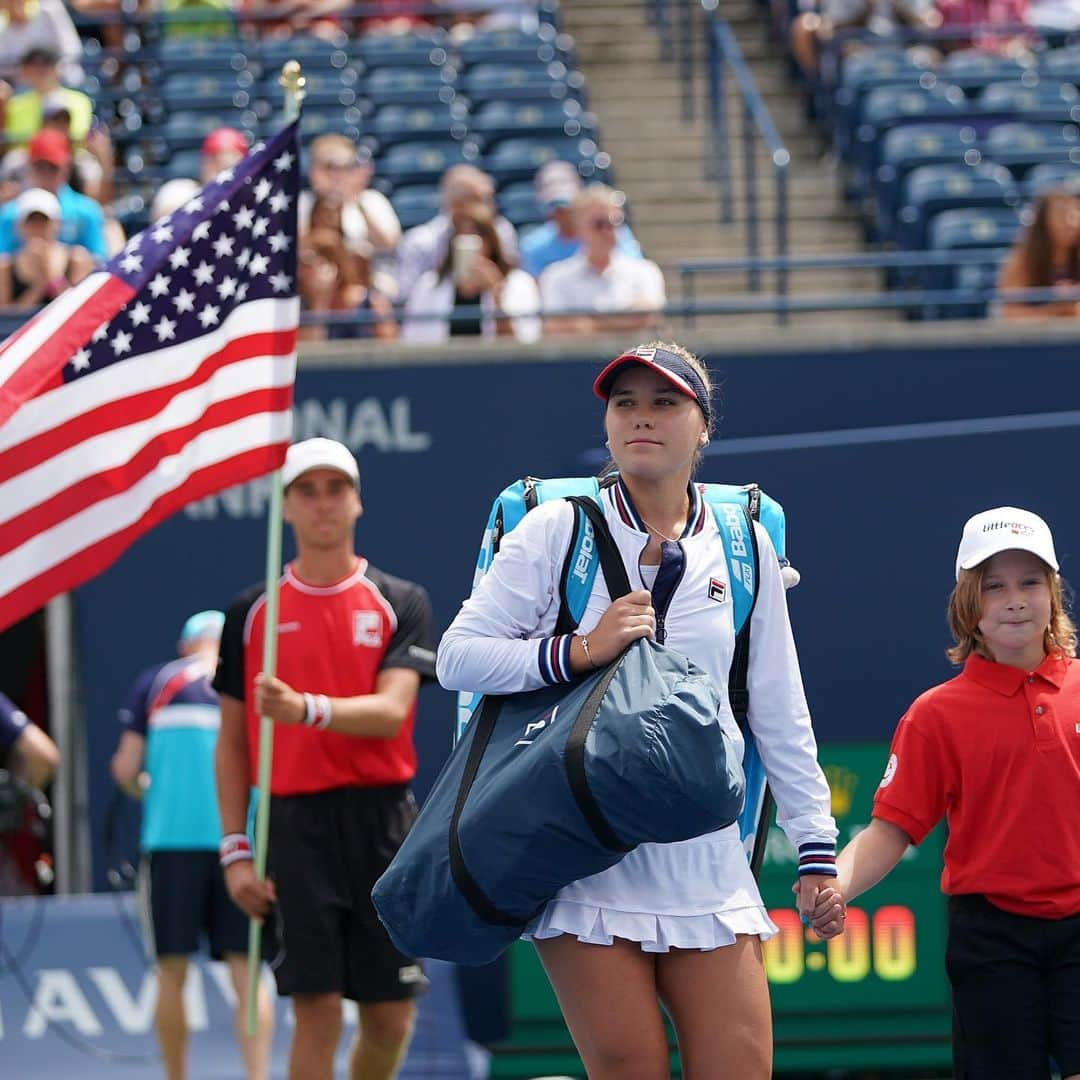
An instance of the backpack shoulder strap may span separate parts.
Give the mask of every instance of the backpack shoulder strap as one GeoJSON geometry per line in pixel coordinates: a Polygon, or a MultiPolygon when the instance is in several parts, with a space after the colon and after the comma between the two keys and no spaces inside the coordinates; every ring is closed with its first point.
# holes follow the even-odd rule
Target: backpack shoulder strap
{"type": "Polygon", "coordinates": [[[631,588],[625,566],[602,511],[593,497],[571,496],[567,498],[574,510],[574,524],[571,542],[563,568],[561,588],[563,600],[555,633],[569,633],[576,629],[592,589],[598,567],[602,571],[609,594],[613,601],[629,593],[631,588]]]}

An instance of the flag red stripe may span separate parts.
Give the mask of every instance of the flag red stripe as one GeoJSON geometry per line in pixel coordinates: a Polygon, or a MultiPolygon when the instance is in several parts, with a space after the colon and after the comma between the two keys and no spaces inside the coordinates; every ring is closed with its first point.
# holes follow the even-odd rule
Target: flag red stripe
{"type": "MultiPolygon", "coordinates": [[[[0,386],[0,424],[4,423],[23,403],[41,391],[51,379],[57,377],[73,354],[86,342],[101,324],[111,319],[135,294],[133,289],[121,280],[110,275],[109,279],[79,307],[52,330],[43,346],[31,354],[0,386]]],[[[10,350],[25,334],[56,317],[46,308],[5,341],[0,357],[10,350]]]]}
{"type": "Polygon", "coordinates": [[[212,404],[201,417],[187,425],[160,433],[142,445],[137,453],[124,464],[86,477],[43,502],[12,518],[0,526],[0,552],[9,552],[28,540],[101,500],[117,495],[129,489],[154,470],[162,459],[178,452],[201,433],[256,414],[288,411],[292,398],[292,383],[282,387],[257,389],[239,396],[212,404]]]}
{"type": "Polygon", "coordinates": [[[112,564],[135,539],[188,503],[279,468],[283,462],[287,443],[281,442],[245,452],[196,472],[180,487],[162,494],[139,520],[121,531],[114,533],[27,581],[0,598],[0,630],[7,628],[26,615],[38,609],[57,594],[80,585],[112,564]]]}
{"type": "Polygon", "coordinates": [[[95,436],[148,419],[160,412],[179,394],[204,382],[229,363],[251,359],[262,355],[289,356],[295,347],[296,330],[252,334],[236,339],[208,357],[196,370],[183,380],[127,397],[111,401],[15,445],[0,453],[0,483],[37,466],[69,448],[95,436]]]}

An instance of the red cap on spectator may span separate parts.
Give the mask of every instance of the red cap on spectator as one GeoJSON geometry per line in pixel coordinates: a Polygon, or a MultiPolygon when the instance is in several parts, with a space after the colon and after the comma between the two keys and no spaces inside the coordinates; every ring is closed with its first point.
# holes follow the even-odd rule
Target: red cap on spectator
{"type": "Polygon", "coordinates": [[[27,148],[28,160],[32,163],[36,161],[44,161],[60,167],[68,164],[71,159],[71,152],[68,138],[61,131],[46,129],[40,131],[30,140],[27,148]]]}
{"type": "Polygon", "coordinates": [[[205,138],[202,145],[202,155],[208,156],[231,152],[245,155],[248,151],[248,142],[243,133],[236,129],[228,127],[221,127],[210,132],[205,138]]]}

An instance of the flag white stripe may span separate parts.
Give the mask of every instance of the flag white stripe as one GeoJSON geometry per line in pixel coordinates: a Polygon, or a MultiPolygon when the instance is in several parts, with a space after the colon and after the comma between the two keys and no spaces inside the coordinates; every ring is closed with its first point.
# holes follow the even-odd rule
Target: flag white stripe
{"type": "Polygon", "coordinates": [[[268,299],[252,301],[236,308],[214,332],[177,345],[169,346],[113,365],[27,401],[0,429],[0,452],[115,400],[130,398],[144,392],[176,384],[191,375],[207,357],[247,334],[293,330],[299,317],[299,300],[294,297],[287,299],[268,299]]]}
{"type": "Polygon", "coordinates": [[[232,363],[217,371],[210,379],[170,399],[161,411],[143,420],[97,434],[50,457],[37,466],[16,474],[0,485],[0,523],[8,521],[88,477],[126,464],[156,436],[197,422],[210,407],[255,390],[291,385],[294,377],[294,365],[290,357],[270,355],[232,363]]]}
{"type": "Polygon", "coordinates": [[[124,492],[100,501],[29,540],[0,558],[0,579],[11,591],[104,539],[124,530],[139,520],[161,496],[182,486],[194,472],[229,460],[246,452],[289,440],[292,426],[292,409],[273,413],[263,412],[201,434],[186,444],[178,454],[162,459],[154,470],[124,492]]]}
{"type": "Polygon", "coordinates": [[[0,384],[5,383],[13,374],[22,365],[52,337],[59,325],[66,321],[97,292],[112,280],[112,275],[104,271],[97,271],[86,278],[76,286],[58,296],[49,306],[47,312],[19,338],[0,351],[0,384]]]}

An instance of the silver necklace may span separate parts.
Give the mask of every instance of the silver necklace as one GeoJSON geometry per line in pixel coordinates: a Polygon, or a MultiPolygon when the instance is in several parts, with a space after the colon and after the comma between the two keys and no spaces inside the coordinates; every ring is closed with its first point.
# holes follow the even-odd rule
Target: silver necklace
{"type": "Polygon", "coordinates": [[[648,530],[663,540],[673,543],[678,543],[678,537],[670,537],[644,519],[643,517],[641,520],[648,530]]]}

